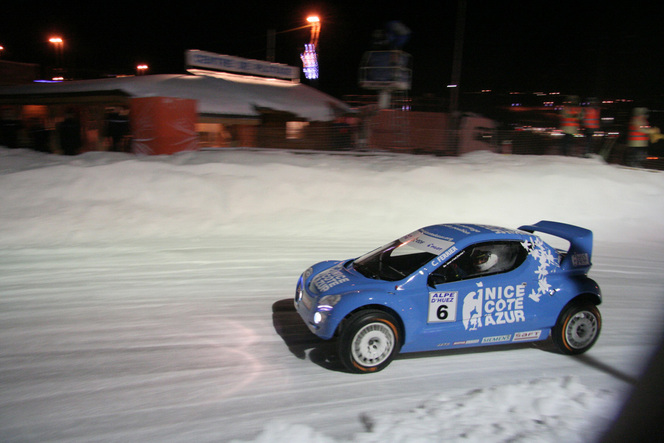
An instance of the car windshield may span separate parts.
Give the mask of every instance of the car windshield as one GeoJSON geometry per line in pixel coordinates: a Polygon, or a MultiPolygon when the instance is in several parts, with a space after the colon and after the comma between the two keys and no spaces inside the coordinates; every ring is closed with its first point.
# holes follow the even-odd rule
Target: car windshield
{"type": "Polygon", "coordinates": [[[353,268],[364,276],[369,278],[390,281],[396,281],[404,279],[454,244],[450,241],[433,237],[421,231],[418,231],[405,237],[394,241],[355,260],[352,264],[353,268]]]}

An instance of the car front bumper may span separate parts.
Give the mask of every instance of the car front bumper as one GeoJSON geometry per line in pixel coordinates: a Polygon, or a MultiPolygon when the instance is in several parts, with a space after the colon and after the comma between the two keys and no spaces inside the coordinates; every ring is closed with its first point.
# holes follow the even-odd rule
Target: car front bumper
{"type": "Polygon", "coordinates": [[[334,333],[334,328],[328,320],[332,310],[331,306],[323,304],[319,304],[319,299],[309,294],[304,283],[305,279],[301,277],[297,285],[294,300],[294,305],[296,310],[311,332],[323,339],[329,339],[333,337],[334,333]]]}

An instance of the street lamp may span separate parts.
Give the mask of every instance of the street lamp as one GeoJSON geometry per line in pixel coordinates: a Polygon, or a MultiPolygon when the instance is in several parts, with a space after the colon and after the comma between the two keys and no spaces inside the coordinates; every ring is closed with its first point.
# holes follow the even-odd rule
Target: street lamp
{"type": "Polygon", "coordinates": [[[56,71],[62,71],[63,69],[62,63],[63,47],[64,42],[62,38],[58,36],[56,36],[49,38],[49,42],[54,45],[56,58],[56,71]]]}
{"type": "Polygon", "coordinates": [[[277,32],[273,29],[269,29],[267,32],[267,54],[266,59],[271,62],[275,61],[276,34],[281,34],[299,30],[306,28],[311,28],[311,43],[315,45],[318,41],[318,36],[320,32],[320,20],[318,16],[310,16],[305,19],[309,23],[306,25],[282,31],[277,32]]]}
{"type": "Polygon", "coordinates": [[[321,27],[320,22],[320,18],[317,16],[310,16],[306,19],[309,24],[310,22],[311,30],[311,37],[310,42],[314,47],[317,45],[321,27]]]}

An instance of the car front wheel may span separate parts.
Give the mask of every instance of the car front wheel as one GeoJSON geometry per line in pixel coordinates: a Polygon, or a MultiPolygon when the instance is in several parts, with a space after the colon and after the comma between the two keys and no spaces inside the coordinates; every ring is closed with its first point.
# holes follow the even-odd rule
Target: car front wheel
{"type": "Polygon", "coordinates": [[[399,351],[400,345],[400,338],[396,320],[390,314],[375,310],[358,312],[350,318],[340,333],[338,350],[340,359],[343,364],[349,371],[360,373],[377,372],[385,368],[399,351]]]}
{"type": "Polygon", "coordinates": [[[552,332],[554,342],[561,353],[571,355],[584,353],[593,346],[599,335],[601,328],[601,316],[599,311],[595,305],[587,304],[573,304],[566,308],[561,314],[552,332]]]}

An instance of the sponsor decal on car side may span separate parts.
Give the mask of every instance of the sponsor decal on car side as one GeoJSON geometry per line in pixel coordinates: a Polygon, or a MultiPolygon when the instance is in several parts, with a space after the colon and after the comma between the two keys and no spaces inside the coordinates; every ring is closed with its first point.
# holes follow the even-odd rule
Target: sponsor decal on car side
{"type": "Polygon", "coordinates": [[[458,345],[466,345],[477,344],[479,343],[479,339],[475,339],[471,340],[459,341],[453,343],[453,345],[457,346],[458,345]]]}
{"type": "Polygon", "coordinates": [[[463,322],[465,329],[471,331],[476,330],[484,326],[499,325],[525,321],[524,308],[525,285],[510,285],[484,288],[482,283],[480,282],[476,291],[472,291],[464,297],[462,309],[463,322]]]}
{"type": "Polygon", "coordinates": [[[541,335],[542,330],[533,330],[535,331],[519,332],[514,334],[514,337],[512,341],[517,342],[515,341],[520,341],[535,340],[539,339],[541,335]]]}
{"type": "Polygon", "coordinates": [[[511,334],[506,334],[508,335],[504,335],[489,337],[485,337],[481,340],[483,344],[487,343],[491,343],[508,342],[512,338],[511,334]]]}

